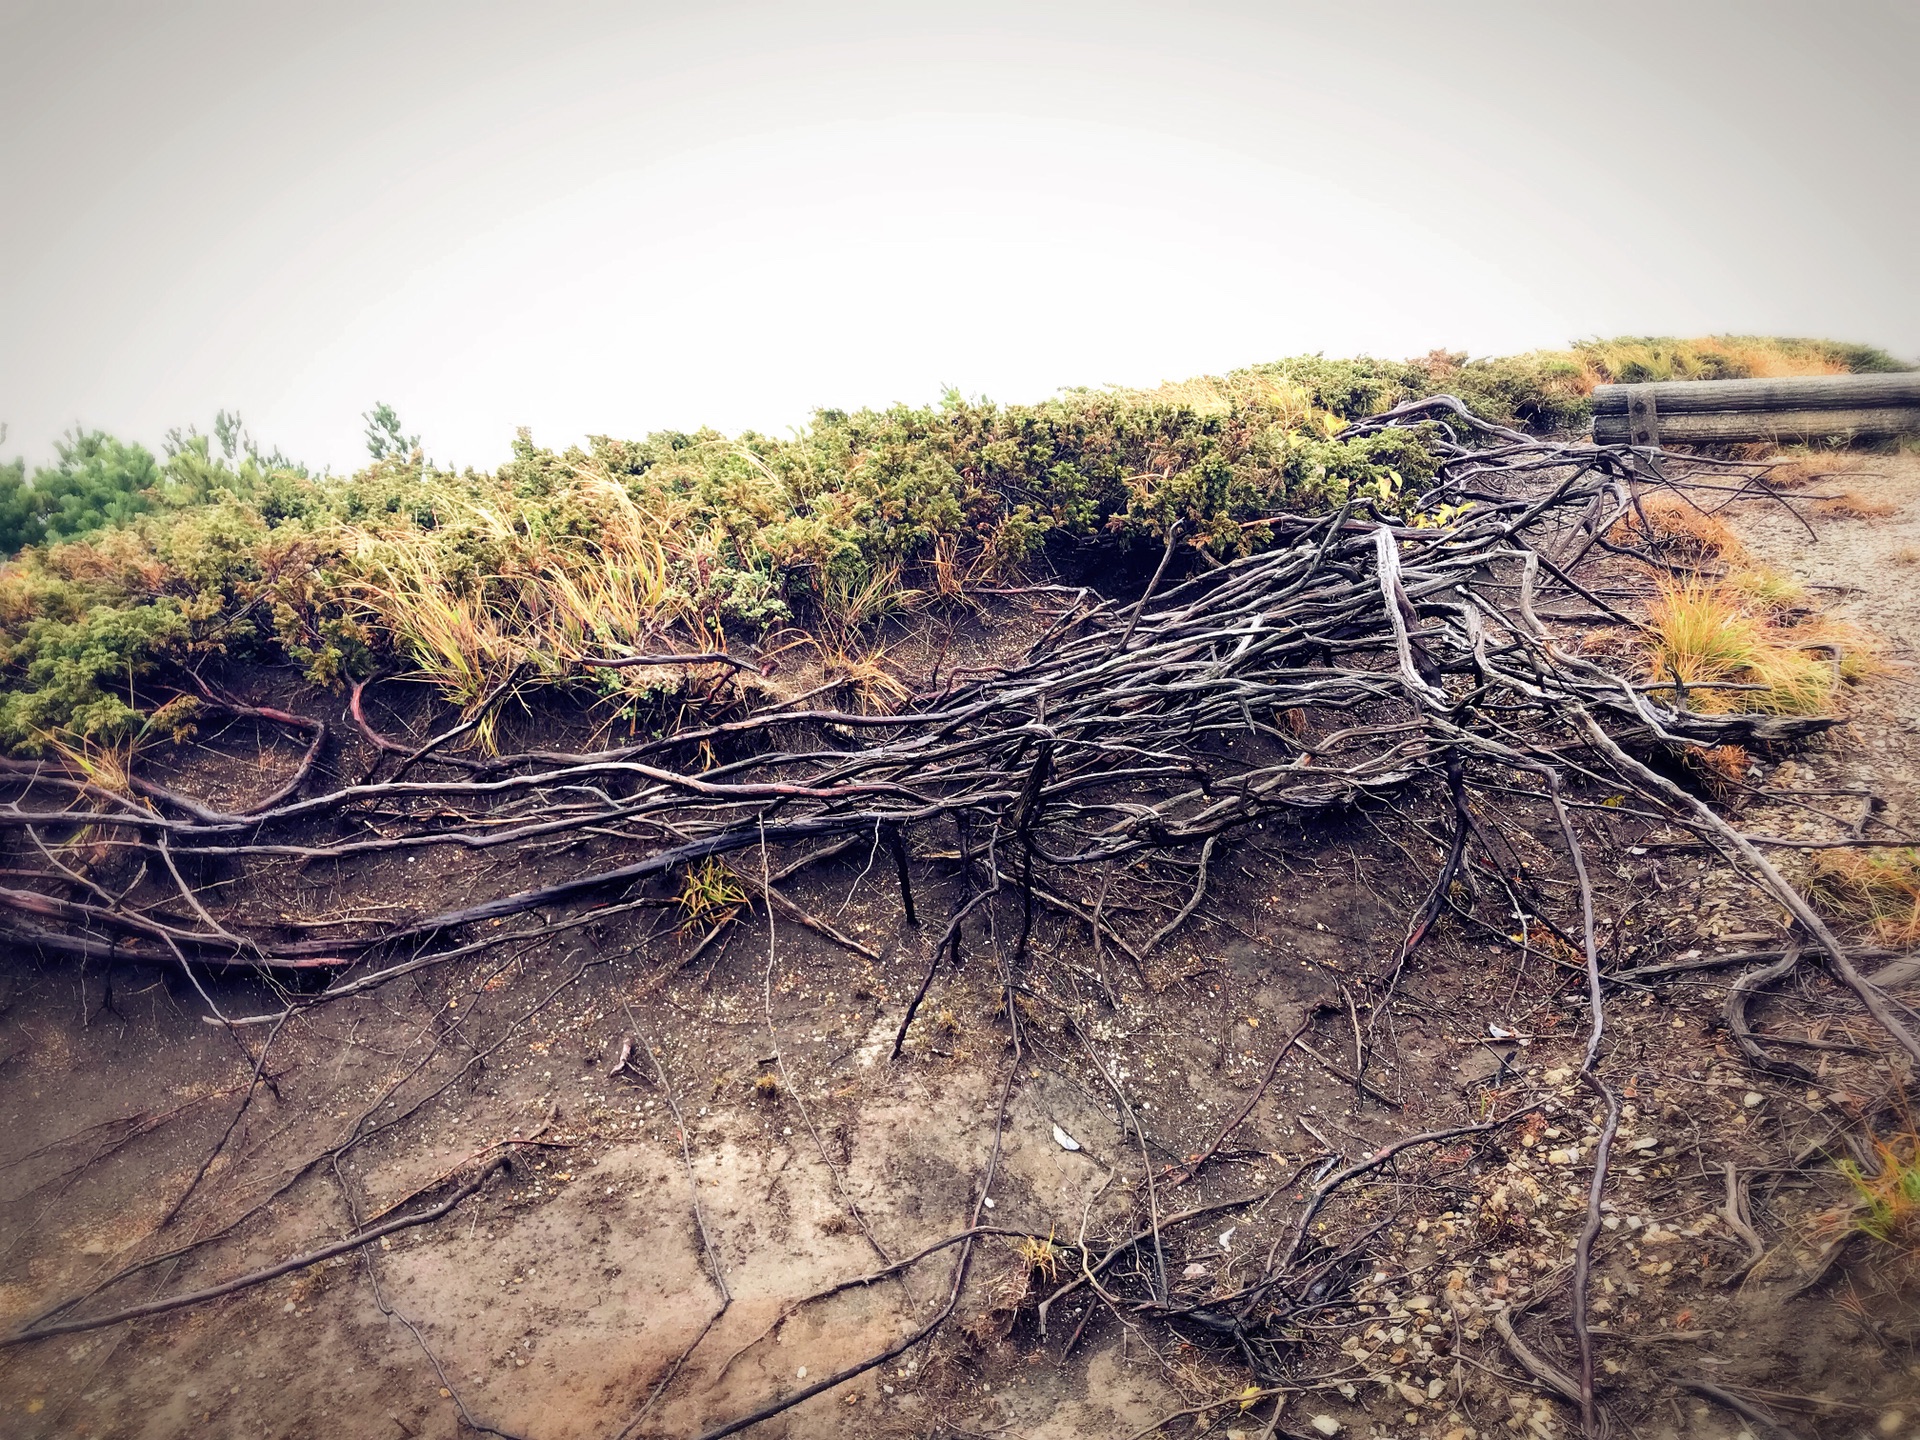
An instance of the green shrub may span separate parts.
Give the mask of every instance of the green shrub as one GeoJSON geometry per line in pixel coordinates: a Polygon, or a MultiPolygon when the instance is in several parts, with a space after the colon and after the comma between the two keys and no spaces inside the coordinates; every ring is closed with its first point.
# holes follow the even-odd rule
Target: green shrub
{"type": "Polygon", "coordinates": [[[101,432],[76,429],[56,444],[57,464],[36,469],[29,482],[21,460],[0,468],[0,552],[13,553],[24,546],[79,535],[128,520],[154,506],[153,490],[161,476],[154,456],[142,446],[123,443],[101,432]]]}

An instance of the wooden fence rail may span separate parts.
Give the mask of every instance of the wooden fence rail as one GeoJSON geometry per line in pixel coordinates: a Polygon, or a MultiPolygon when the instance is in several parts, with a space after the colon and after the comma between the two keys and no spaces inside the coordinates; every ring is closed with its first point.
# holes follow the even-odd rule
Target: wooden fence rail
{"type": "Polygon", "coordinates": [[[1598,386],[1593,393],[1595,442],[1647,446],[1677,443],[1875,438],[1920,432],[1920,371],[1883,374],[1855,374],[1783,379],[1671,382],[1598,386]]]}

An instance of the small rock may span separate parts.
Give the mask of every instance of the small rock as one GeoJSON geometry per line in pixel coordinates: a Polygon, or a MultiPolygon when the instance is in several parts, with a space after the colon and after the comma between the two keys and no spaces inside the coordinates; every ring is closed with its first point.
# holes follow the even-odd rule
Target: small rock
{"type": "Polygon", "coordinates": [[[1747,1091],[1743,1098],[1744,1105],[1748,1108],[1754,1108],[1764,1103],[1765,1097],[1762,1093],[1755,1091],[1747,1091]]]}
{"type": "Polygon", "coordinates": [[[1340,1423],[1330,1415],[1322,1414],[1312,1417],[1309,1423],[1312,1429],[1322,1436],[1332,1437],[1338,1434],[1341,1429],[1340,1423]]]}
{"type": "Polygon", "coordinates": [[[1891,1410],[1881,1416],[1877,1427],[1883,1435],[1893,1435],[1899,1431],[1905,1423],[1906,1418],[1903,1412],[1896,1410],[1891,1410]]]}

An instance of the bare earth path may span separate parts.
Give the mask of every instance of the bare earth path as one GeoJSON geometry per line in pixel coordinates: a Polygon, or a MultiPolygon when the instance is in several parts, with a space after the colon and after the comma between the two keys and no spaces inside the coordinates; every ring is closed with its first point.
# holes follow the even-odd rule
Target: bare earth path
{"type": "Polygon", "coordinates": [[[1848,502],[1801,502],[1817,535],[1773,505],[1744,504],[1734,520],[1736,530],[1760,560],[1813,586],[1821,608],[1872,633],[1888,666],[1857,698],[1849,733],[1833,748],[1846,783],[1872,786],[1887,798],[1891,808],[1887,818],[1910,830],[1920,819],[1920,454],[1836,456],[1832,475],[1811,480],[1805,491],[1814,495],[1853,494],[1887,510],[1886,514],[1852,514],[1848,502]]]}

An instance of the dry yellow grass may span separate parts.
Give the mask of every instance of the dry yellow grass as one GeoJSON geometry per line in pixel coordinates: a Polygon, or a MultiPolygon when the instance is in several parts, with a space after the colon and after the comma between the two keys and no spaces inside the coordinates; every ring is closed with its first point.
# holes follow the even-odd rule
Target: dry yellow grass
{"type": "Polygon", "coordinates": [[[1587,342],[1574,351],[1595,384],[1629,379],[1637,382],[1702,379],[1736,375],[1754,379],[1848,373],[1848,364],[1814,344],[1762,337],[1717,336],[1688,339],[1625,339],[1587,342]]]}
{"type": "Polygon", "coordinates": [[[1844,656],[1848,648],[1835,626],[1781,627],[1755,611],[1732,589],[1697,579],[1664,582],[1648,611],[1648,672],[1655,681],[1677,680],[1689,688],[1688,705],[1705,713],[1738,710],[1791,714],[1817,714],[1831,707],[1842,668],[1821,654],[1825,648],[1844,656]]]}
{"type": "Polygon", "coordinates": [[[1835,912],[1870,926],[1884,942],[1905,947],[1920,942],[1920,852],[1906,849],[1885,851],[1841,850],[1815,852],[1810,890],[1835,912]]]}
{"type": "Polygon", "coordinates": [[[1678,494],[1664,491],[1645,496],[1638,508],[1619,521],[1615,531],[1625,543],[1662,544],[1693,559],[1716,558],[1735,564],[1745,560],[1746,550],[1726,523],[1678,494]]]}
{"type": "Polygon", "coordinates": [[[1044,1239],[1036,1236],[1024,1237],[1015,1243],[1015,1252],[1030,1273],[1038,1275],[1050,1284],[1056,1283],[1066,1251],[1050,1235],[1044,1239]]]}
{"type": "MultiPolygon", "coordinates": [[[[495,504],[449,494],[441,523],[426,529],[413,524],[349,527],[343,537],[364,622],[386,632],[415,673],[461,707],[470,707],[516,678],[556,679],[569,675],[582,659],[615,657],[652,647],[674,624],[694,621],[670,583],[669,544],[676,542],[674,517],[644,513],[612,478],[590,472],[578,475],[570,498],[593,522],[566,531],[535,528],[504,493],[495,504]]],[[[690,532],[682,530],[677,543],[690,543],[690,532]]]]}
{"type": "Polygon", "coordinates": [[[1802,582],[1764,565],[1729,572],[1724,586],[1749,604],[1763,611],[1776,612],[1804,608],[1808,599],[1807,589],[1802,582]]]}
{"type": "Polygon", "coordinates": [[[1897,513],[1899,506],[1855,488],[1850,487],[1820,502],[1820,510],[1827,515],[1842,518],[1882,518],[1897,513]]]}
{"type": "Polygon", "coordinates": [[[1737,745],[1724,745],[1702,750],[1689,750],[1684,752],[1684,759],[1688,767],[1717,795],[1729,787],[1745,780],[1752,763],[1752,757],[1744,747],[1737,745]]]}
{"type": "Polygon", "coordinates": [[[1845,456],[1825,455],[1796,455],[1782,460],[1777,455],[1768,458],[1773,460],[1765,474],[1766,483],[1776,489],[1795,489],[1820,481],[1828,481],[1852,468],[1852,464],[1845,456]]]}
{"type": "Polygon", "coordinates": [[[887,667],[887,647],[876,645],[864,649],[845,643],[827,642],[818,645],[825,680],[843,693],[861,714],[894,714],[913,692],[887,667]]]}

